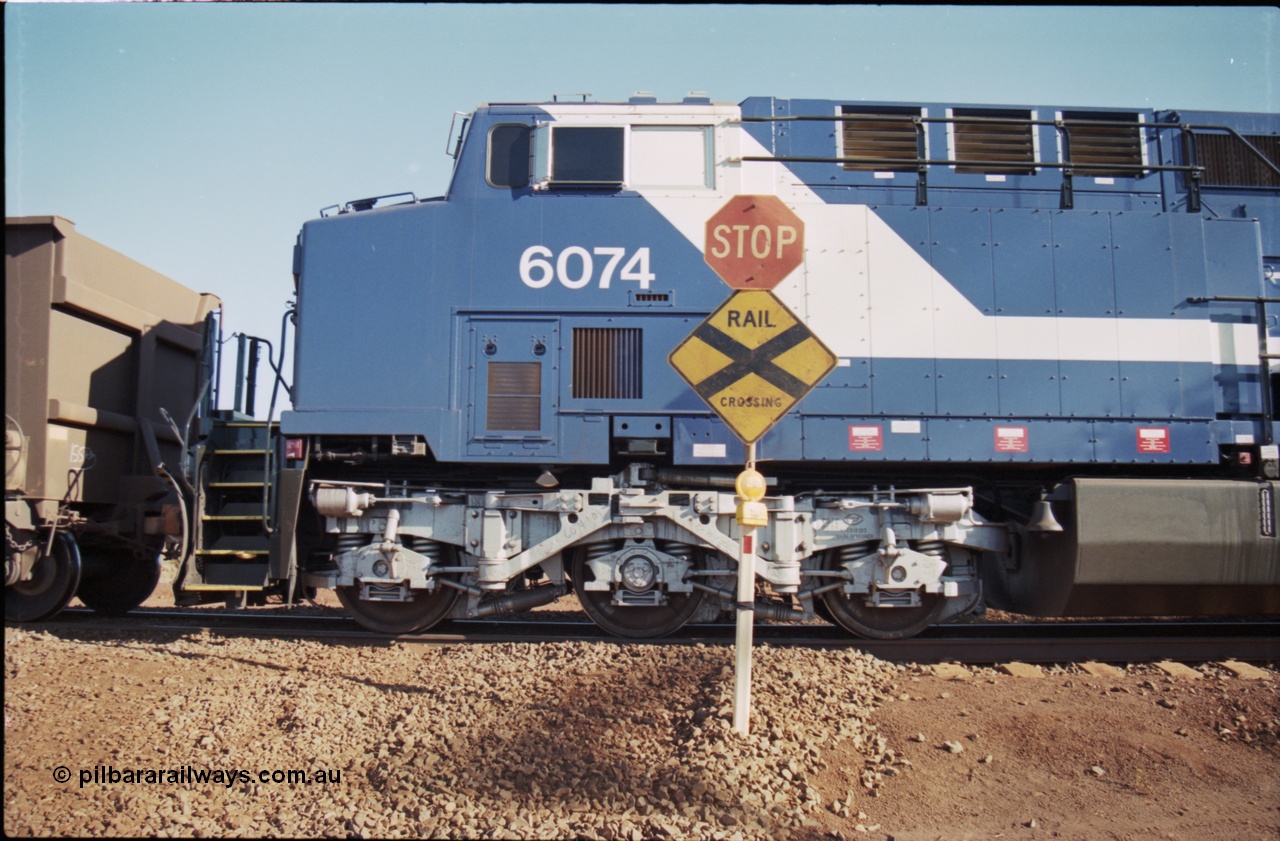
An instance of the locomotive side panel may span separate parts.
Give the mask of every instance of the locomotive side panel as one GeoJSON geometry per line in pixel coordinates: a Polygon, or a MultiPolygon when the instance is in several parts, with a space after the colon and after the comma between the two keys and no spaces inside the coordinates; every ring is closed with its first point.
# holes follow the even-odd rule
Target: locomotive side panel
{"type": "MultiPolygon", "coordinates": [[[[491,137],[500,130],[523,129],[540,138],[552,129],[624,131],[631,123],[626,113],[589,108],[552,117],[542,107],[510,107],[477,114],[462,150],[448,198],[366,212],[355,226],[349,216],[309,223],[303,231],[294,410],[282,416],[288,434],[423,434],[433,455],[443,461],[501,462],[510,459],[564,463],[608,464],[609,416],[641,412],[701,412],[701,404],[665,365],[665,353],[695,321],[687,313],[703,312],[723,295],[723,285],[703,262],[701,252],[635,189],[608,194],[591,185],[570,184],[538,189],[528,173],[522,186],[492,183],[491,137]],[[380,276],[403,310],[389,319],[367,295],[366,276],[380,276]],[[338,330],[360,335],[361,349],[338,348],[329,338],[338,330]],[[498,408],[525,403],[535,415],[504,415],[498,408]],[[410,337],[401,321],[416,320],[410,337]],[[425,363],[431,377],[413,375],[425,363]],[[491,384],[517,392],[490,392],[491,384]]],[[[675,125],[659,124],[636,129],[710,136],[724,117],[713,108],[685,109],[675,125]]],[[[628,142],[627,164],[641,181],[669,177],[653,160],[666,147],[651,138],[628,142]]],[[[694,185],[653,188],[719,201],[708,151],[682,137],[684,158],[695,153],[703,180],[694,185]]],[[[666,113],[651,122],[671,122],[666,113]]]]}
{"type": "MultiPolygon", "coordinates": [[[[331,565],[313,566],[312,583],[336,587],[361,621],[394,628],[538,603],[571,583],[592,618],[621,635],[657,634],[732,598],[716,581],[727,572],[736,528],[719,488],[744,456],[741,444],[666,361],[729,292],[703,254],[760,247],[766,234],[745,226],[708,229],[733,196],[776,195],[804,226],[803,259],[773,291],[838,358],[833,372],[762,437],[757,451],[779,483],[755,567],[773,600],[757,608],[782,619],[824,611],[855,634],[904,635],[981,603],[985,579],[991,602],[1046,613],[1205,611],[1272,605],[1280,583],[1274,534],[1241,545],[1219,528],[1179,541],[1172,567],[1142,549],[1179,504],[1178,480],[1200,480],[1207,509],[1240,519],[1250,510],[1239,490],[1275,470],[1273,414],[1251,306],[1206,298],[1267,295],[1272,187],[1229,183],[1176,138],[1184,127],[1152,111],[753,99],[741,105],[602,103],[481,106],[472,117],[448,197],[310,222],[303,232],[296,409],[282,419],[285,434],[318,436],[311,496],[333,539],[331,565]],[[1159,516],[1099,517],[1112,500],[1143,497],[1159,516]],[[369,286],[409,310],[384,318],[366,296],[369,286]],[[331,340],[339,329],[360,336],[361,347],[347,352],[331,340]],[[1218,211],[1239,194],[1266,212],[1218,211]],[[1226,573],[1238,551],[1258,555],[1242,572],[1226,573]],[[1198,191],[1190,161],[1211,176],[1198,191]]],[[[723,354],[692,361],[702,375],[742,361],[723,354]]]]}

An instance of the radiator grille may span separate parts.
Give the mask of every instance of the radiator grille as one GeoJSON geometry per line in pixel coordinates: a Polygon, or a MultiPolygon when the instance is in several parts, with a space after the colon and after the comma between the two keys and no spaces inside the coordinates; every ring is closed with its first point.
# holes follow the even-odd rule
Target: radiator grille
{"type": "Polygon", "coordinates": [[[1035,170],[1033,126],[1027,123],[986,122],[990,119],[1030,120],[1031,114],[1027,111],[980,109],[954,109],[953,116],[958,120],[954,125],[955,158],[966,163],[956,165],[956,172],[964,173],[1032,174],[1035,170]],[[965,117],[986,119],[972,122],[963,121],[965,117]]]}
{"type": "Polygon", "coordinates": [[[866,163],[852,162],[843,164],[844,170],[875,171],[915,171],[920,153],[917,130],[912,118],[920,115],[919,109],[864,108],[842,105],[841,114],[845,116],[857,116],[861,119],[841,122],[842,146],[842,157],[863,157],[880,160],[866,163]],[[901,159],[901,165],[894,162],[901,159]]]}
{"type": "MultiPolygon", "coordinates": [[[[1237,139],[1229,135],[1194,132],[1197,165],[1205,167],[1201,184],[1212,186],[1280,187],[1280,177],[1266,167],[1262,161],[1237,139]]],[[[1280,136],[1244,135],[1245,139],[1276,165],[1280,165],[1280,136]]]]}
{"type": "Polygon", "coordinates": [[[638,399],[642,397],[642,331],[637,328],[573,328],[572,397],[586,399],[638,399]]]}
{"type": "Polygon", "coordinates": [[[488,362],[487,380],[486,429],[496,431],[523,430],[540,430],[541,390],[541,362],[488,362]]]}
{"type": "Polygon", "coordinates": [[[1068,125],[1069,157],[1077,176],[1119,176],[1136,177],[1142,174],[1141,169],[1126,167],[1139,167],[1143,164],[1140,125],[1136,114],[1118,114],[1107,112],[1063,112],[1063,119],[1067,121],[1080,120],[1095,123],[1088,125],[1068,125]],[[1098,125],[1101,121],[1112,125],[1098,125]]]}

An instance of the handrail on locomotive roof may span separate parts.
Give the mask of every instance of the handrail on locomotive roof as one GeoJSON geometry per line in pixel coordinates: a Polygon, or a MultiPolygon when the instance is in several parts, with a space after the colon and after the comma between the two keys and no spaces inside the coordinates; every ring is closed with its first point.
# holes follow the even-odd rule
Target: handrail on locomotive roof
{"type": "MultiPolygon", "coordinates": [[[[836,157],[812,156],[743,156],[735,160],[745,162],[828,163],[915,167],[918,175],[916,204],[927,204],[927,169],[932,166],[969,166],[1062,169],[1061,207],[1069,210],[1074,204],[1072,178],[1076,167],[1090,167],[1088,163],[1068,161],[1004,161],[953,159],[930,159],[923,156],[923,127],[925,123],[1027,125],[1053,126],[1062,136],[1065,156],[1069,158],[1070,128],[1131,126],[1141,129],[1178,129],[1182,133],[1185,160],[1194,160],[1194,131],[1223,131],[1235,138],[1259,161],[1276,175],[1280,175],[1280,167],[1230,126],[1173,122],[1132,123],[1103,120],[1075,119],[1039,119],[1012,117],[961,116],[939,117],[874,114],[831,115],[743,116],[742,122],[777,122],[810,121],[837,122],[882,121],[888,118],[908,119],[915,125],[921,152],[917,158],[881,158],[854,156],[836,157]]],[[[1187,203],[1187,212],[1200,212],[1200,182],[1206,167],[1193,165],[1108,163],[1104,164],[1109,171],[1121,173],[1183,172],[1187,175],[1189,199],[1187,203]]]]}
{"type": "Polygon", "coordinates": [[[345,205],[333,205],[320,209],[321,218],[328,218],[330,211],[337,209],[338,216],[352,212],[359,212],[372,209],[384,200],[393,198],[408,197],[408,201],[399,202],[395,204],[413,204],[419,202],[414,192],[403,192],[359,199],[346,202],[345,205]]]}
{"type": "MultiPolygon", "coordinates": [[[[1035,125],[1052,126],[1065,134],[1072,127],[1133,127],[1141,129],[1177,128],[1185,131],[1193,129],[1227,131],[1239,139],[1271,169],[1280,175],[1280,170],[1259,151],[1228,126],[1196,125],[1180,123],[1121,123],[1103,120],[1059,119],[1051,120],[1027,118],[966,116],[941,117],[911,116],[904,118],[917,125],[928,123],[979,123],[1014,125],[1035,125]]],[[[965,160],[961,159],[927,159],[850,157],[744,156],[741,161],[868,163],[891,165],[940,166],[985,166],[1036,167],[1068,169],[1077,166],[1089,166],[1078,162],[965,160]]],[[[886,120],[886,114],[853,114],[849,115],[803,115],[760,117],[742,117],[743,122],[820,121],[850,122],[886,120]]],[[[1203,171],[1204,167],[1192,165],[1124,164],[1107,162],[1105,168],[1140,172],[1171,171],[1191,172],[1203,171]]]]}
{"type": "Polygon", "coordinates": [[[1132,164],[1111,163],[1099,164],[1083,162],[1001,161],[987,160],[902,158],[842,157],[776,156],[743,156],[731,160],[746,162],[850,163],[878,164],[904,166],[982,166],[1037,167],[1067,169],[1078,167],[1088,168],[1102,166],[1109,170],[1125,170],[1139,172],[1170,171],[1190,172],[1204,170],[1203,166],[1132,164]]]}
{"type": "Polygon", "coordinates": [[[446,140],[446,144],[445,151],[448,156],[456,160],[460,151],[472,114],[468,112],[458,111],[454,111],[451,119],[449,131],[446,140]],[[451,150],[450,145],[453,139],[453,131],[456,121],[459,116],[463,116],[463,121],[459,129],[456,143],[451,150]]]}

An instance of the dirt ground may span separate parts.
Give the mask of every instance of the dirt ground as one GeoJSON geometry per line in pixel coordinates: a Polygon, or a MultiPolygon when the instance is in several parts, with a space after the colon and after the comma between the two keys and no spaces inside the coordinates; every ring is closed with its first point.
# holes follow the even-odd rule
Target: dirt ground
{"type": "Polygon", "coordinates": [[[1277,743],[1280,685],[1273,669],[1262,679],[1244,680],[1210,664],[1196,670],[1201,678],[1171,677],[1150,666],[1131,666],[1121,676],[1098,678],[1071,666],[1047,670],[1039,678],[1007,676],[996,669],[979,669],[965,678],[918,674],[900,681],[896,695],[870,718],[895,754],[892,773],[874,797],[863,796],[837,751],[816,785],[827,797],[849,799],[841,793],[853,788],[852,821],[824,809],[820,828],[848,837],[917,841],[928,839],[1174,839],[1194,841],[1280,838],[1280,747],[1277,743]]]}
{"type": "MultiPolygon", "coordinates": [[[[823,717],[809,717],[796,741],[770,741],[766,729],[787,729],[786,714],[776,707],[752,719],[763,749],[801,745],[797,770],[767,785],[796,786],[801,793],[794,823],[722,825],[694,814],[683,834],[718,839],[785,837],[812,839],[1183,839],[1187,841],[1280,840],[1280,676],[1272,665],[1252,671],[1194,662],[1177,677],[1149,663],[1114,667],[1074,664],[1028,670],[1032,676],[1016,676],[1018,666],[974,667],[913,665],[876,667],[858,704],[868,726],[846,732],[823,717]]],[[[5,719],[5,831],[11,835],[130,835],[157,827],[129,813],[129,800],[112,799],[121,816],[100,818],[86,802],[73,807],[88,823],[39,822],[25,810],[68,815],[57,799],[66,794],[47,780],[49,768],[66,763],[79,746],[94,745],[99,725],[139,730],[127,743],[146,744],[148,730],[171,714],[157,708],[158,698],[203,693],[215,678],[202,674],[192,652],[219,651],[217,637],[168,649],[143,639],[101,642],[70,635],[56,639],[60,667],[50,670],[28,653],[12,659],[6,646],[5,719]],[[49,720],[48,730],[32,729],[38,720],[49,720]]],[[[287,641],[256,642],[253,656],[221,657],[216,686],[255,686],[254,694],[276,704],[272,681],[281,681],[286,695],[328,668],[359,691],[370,709],[414,681],[437,681],[447,674],[404,665],[433,659],[412,645],[369,657],[370,668],[387,669],[386,677],[361,677],[359,659],[323,643],[307,643],[321,653],[308,666],[290,662],[287,641]],[[395,678],[400,668],[409,668],[414,680],[395,678]]],[[[590,833],[573,822],[539,826],[539,811],[483,837],[564,837],[650,837],[664,834],[652,802],[633,823],[600,821],[590,833]]],[[[725,718],[723,670],[706,666],[704,706],[692,720],[725,718]]],[[[384,831],[399,835],[398,823],[379,823],[375,807],[363,806],[364,823],[338,823],[320,833],[377,837],[384,831]]],[[[804,686],[801,671],[769,670],[770,654],[761,654],[761,704],[788,685],[804,686]]],[[[225,828],[237,834],[289,835],[291,824],[271,820],[271,807],[225,828]]],[[[647,677],[630,688],[679,717],[682,694],[647,677]]],[[[521,668],[500,653],[482,655],[493,692],[521,668]]],[[[653,730],[657,742],[705,738],[734,739],[725,722],[677,736],[653,730]]],[[[776,704],[819,704],[830,700],[810,688],[776,704]]],[[[192,836],[203,833],[190,823],[162,824],[167,834],[192,836]]],[[[548,668],[537,691],[554,694],[559,680],[548,668]]],[[[253,714],[218,696],[212,709],[235,709],[240,718],[253,714]]],[[[829,663],[798,654],[788,661],[828,669],[829,663]]],[[[196,721],[191,732],[218,734],[217,723],[196,721]]],[[[606,655],[625,672],[630,660],[614,651],[606,655]]],[[[409,823],[409,836],[434,825],[409,823]]],[[[632,702],[642,712],[647,700],[636,694],[632,702]]],[[[164,604],[164,586],[151,604],[164,604]]],[[[329,811],[342,816],[342,800],[329,811]]],[[[548,745],[562,736],[549,730],[548,745]]],[[[421,727],[434,728],[430,713],[421,727]]]]}

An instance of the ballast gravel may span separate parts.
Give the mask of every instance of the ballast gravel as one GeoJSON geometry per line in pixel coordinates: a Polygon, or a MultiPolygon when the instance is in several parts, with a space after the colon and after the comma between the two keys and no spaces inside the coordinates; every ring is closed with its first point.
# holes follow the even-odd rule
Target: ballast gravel
{"type": "Polygon", "coordinates": [[[732,647],[632,645],[606,643],[498,644],[440,647],[225,638],[206,633],[144,632],[124,638],[6,628],[4,831],[9,836],[299,836],[489,838],[786,838],[814,823],[821,808],[847,810],[848,801],[824,804],[812,781],[827,768],[824,752],[841,742],[845,769],[874,792],[895,758],[867,720],[901,676],[902,668],[860,653],[759,647],[754,652],[752,729],[745,740],[731,731],[732,647]],[[309,783],[274,782],[290,770],[307,772],[309,783]],[[849,768],[848,745],[861,751],[864,769],[849,768]],[[60,767],[70,774],[66,783],[54,778],[60,767]]]}

